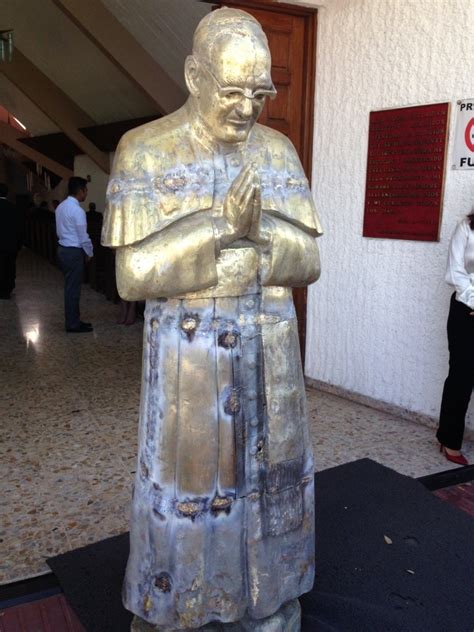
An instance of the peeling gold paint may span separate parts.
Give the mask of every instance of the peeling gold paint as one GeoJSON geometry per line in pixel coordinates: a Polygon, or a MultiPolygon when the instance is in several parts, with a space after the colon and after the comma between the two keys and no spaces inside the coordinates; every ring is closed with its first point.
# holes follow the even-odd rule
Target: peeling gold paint
{"type": "Polygon", "coordinates": [[[153,605],[153,602],[151,597],[149,596],[151,595],[146,595],[143,605],[144,610],[146,613],[150,611],[153,605]]]}
{"type": "Polygon", "coordinates": [[[196,319],[192,318],[184,318],[181,324],[181,328],[186,332],[190,332],[195,330],[197,326],[197,322],[196,319]]]}
{"type": "Polygon", "coordinates": [[[249,576],[250,584],[250,596],[255,607],[258,602],[259,594],[260,590],[259,585],[259,576],[257,568],[253,565],[250,569],[250,578],[249,576]]]}
{"type": "Polygon", "coordinates": [[[202,508],[202,506],[200,503],[192,502],[181,502],[176,504],[176,508],[182,515],[190,517],[196,516],[202,508]]]}
{"type": "Polygon", "coordinates": [[[224,510],[230,507],[233,501],[233,499],[229,497],[216,497],[213,501],[211,507],[214,510],[224,510]]]}

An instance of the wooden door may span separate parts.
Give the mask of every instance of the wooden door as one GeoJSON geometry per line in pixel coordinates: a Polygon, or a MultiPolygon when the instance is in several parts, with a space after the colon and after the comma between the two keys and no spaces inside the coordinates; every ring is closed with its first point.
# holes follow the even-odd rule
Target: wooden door
{"type": "MultiPolygon", "coordinates": [[[[268,100],[259,122],[281,132],[290,138],[298,153],[307,177],[311,179],[315,66],[316,20],[316,11],[291,5],[272,2],[268,0],[227,0],[216,4],[241,9],[253,15],[261,24],[267,36],[272,57],[272,78],[278,93],[276,99],[272,101],[268,100]]],[[[304,362],[307,295],[306,288],[296,288],[293,292],[298,321],[301,354],[304,362]]]]}

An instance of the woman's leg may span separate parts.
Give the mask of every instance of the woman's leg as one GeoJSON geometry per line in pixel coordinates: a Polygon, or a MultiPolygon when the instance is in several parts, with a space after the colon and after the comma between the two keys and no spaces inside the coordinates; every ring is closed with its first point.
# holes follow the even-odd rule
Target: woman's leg
{"type": "Polygon", "coordinates": [[[137,302],[133,301],[131,302],[127,302],[127,308],[125,322],[126,325],[131,325],[135,323],[136,319],[136,303],[137,302]]]}
{"type": "Polygon", "coordinates": [[[128,306],[128,302],[122,299],[120,301],[120,315],[117,321],[117,324],[125,324],[127,318],[128,306]]]}
{"type": "Polygon", "coordinates": [[[474,379],[474,317],[470,316],[471,308],[456,300],[453,294],[451,302],[447,328],[448,332],[448,341],[450,357],[449,362],[449,373],[444,385],[438,430],[436,435],[441,444],[452,450],[461,450],[464,432],[465,418],[473,387],[474,379]]]}

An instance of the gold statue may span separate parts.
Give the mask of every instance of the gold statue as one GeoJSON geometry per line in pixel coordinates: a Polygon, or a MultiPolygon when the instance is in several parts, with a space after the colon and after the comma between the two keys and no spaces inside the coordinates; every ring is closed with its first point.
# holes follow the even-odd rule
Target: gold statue
{"type": "Polygon", "coordinates": [[[281,134],[255,123],[267,99],[275,96],[268,43],[259,23],[246,12],[225,8],[210,13],[199,23],[184,71],[190,97],[179,111],[126,133],[119,144],[108,190],[108,201],[103,230],[103,244],[117,249],[117,282],[121,298],[132,301],[146,299],[139,456],[132,508],[129,558],[124,586],[124,605],[136,615],[132,630],[262,630],[291,632],[301,629],[298,596],[312,588],[314,573],[313,463],[307,424],[304,387],[291,287],[310,285],[320,276],[316,237],[321,233],[306,177],[291,142],[281,134]]]}

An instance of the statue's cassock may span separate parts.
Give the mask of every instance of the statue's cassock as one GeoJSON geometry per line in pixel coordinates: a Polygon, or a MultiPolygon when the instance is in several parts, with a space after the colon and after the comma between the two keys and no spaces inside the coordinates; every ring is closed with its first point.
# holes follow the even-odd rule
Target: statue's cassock
{"type": "Polygon", "coordinates": [[[126,133],[118,148],[109,185],[102,243],[117,249],[118,288],[122,297],[129,300],[147,299],[145,316],[139,456],[132,508],[130,554],[124,588],[125,607],[151,623],[177,628],[198,627],[211,620],[238,621],[247,612],[252,618],[263,618],[312,587],[314,571],[314,510],[313,469],[296,322],[291,288],[312,283],[319,276],[319,259],[315,237],[321,232],[306,178],[292,144],[281,134],[256,123],[245,142],[226,152],[196,124],[188,104],[173,114],[126,133]],[[258,245],[245,238],[221,250],[212,218],[220,215],[225,194],[244,165],[255,162],[261,183],[263,241],[258,245]]]}

